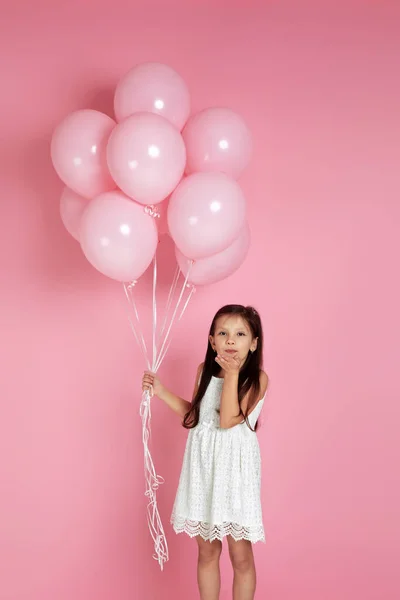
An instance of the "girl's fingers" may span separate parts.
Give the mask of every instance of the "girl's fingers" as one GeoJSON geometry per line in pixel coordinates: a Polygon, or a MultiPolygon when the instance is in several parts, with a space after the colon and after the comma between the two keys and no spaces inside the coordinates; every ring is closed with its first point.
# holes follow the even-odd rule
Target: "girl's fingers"
{"type": "Polygon", "coordinates": [[[235,357],[230,358],[232,357],[226,358],[222,356],[218,355],[215,359],[218,364],[224,369],[234,369],[236,370],[240,365],[240,360],[239,360],[235,357]]]}
{"type": "Polygon", "coordinates": [[[231,364],[233,359],[224,357],[225,356],[219,356],[219,359],[223,362],[227,364],[231,364]]]}
{"type": "Polygon", "coordinates": [[[149,371],[145,371],[143,376],[142,383],[142,390],[149,393],[151,397],[154,395],[153,388],[155,378],[155,374],[149,371]]]}
{"type": "Polygon", "coordinates": [[[153,397],[154,395],[153,388],[152,386],[148,386],[150,387],[143,388],[143,392],[146,393],[148,393],[150,397],[153,397]]]}

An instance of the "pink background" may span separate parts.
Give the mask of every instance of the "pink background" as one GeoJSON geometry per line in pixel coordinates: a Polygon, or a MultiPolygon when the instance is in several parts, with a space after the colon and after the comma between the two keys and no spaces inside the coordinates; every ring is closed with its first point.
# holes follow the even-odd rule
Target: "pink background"
{"type": "MultiPolygon", "coordinates": [[[[111,112],[113,90],[119,78],[136,62],[160,60],[179,70],[191,89],[194,111],[210,105],[226,105],[243,114],[255,135],[255,158],[241,182],[247,195],[253,242],[246,264],[229,280],[197,292],[162,369],[165,382],[180,394],[190,396],[195,369],[205,350],[207,328],[214,311],[225,302],[254,303],[263,314],[266,338],[266,366],[272,384],[259,435],[263,456],[263,490],[267,544],[255,546],[259,582],[257,597],[272,600],[397,600],[400,596],[398,562],[400,554],[399,401],[399,248],[399,4],[394,2],[188,2],[140,4],[131,0],[69,1],[3,1],[0,31],[1,93],[1,270],[0,595],[2,600],[195,599],[196,542],[172,532],[169,521],[186,435],[175,416],[159,401],[154,406],[152,452],[158,471],[167,479],[158,496],[172,556],[163,574],[151,558],[152,546],[146,524],[140,424],[138,415],[139,385],[143,364],[128,327],[121,287],[92,269],[61,225],[57,206],[62,187],[49,162],[49,140],[54,126],[71,110],[87,107],[111,112]]],[[[224,553],[222,598],[230,598],[230,566],[224,553]]],[[[148,302],[149,276],[141,285],[140,308],[148,302]]]]}

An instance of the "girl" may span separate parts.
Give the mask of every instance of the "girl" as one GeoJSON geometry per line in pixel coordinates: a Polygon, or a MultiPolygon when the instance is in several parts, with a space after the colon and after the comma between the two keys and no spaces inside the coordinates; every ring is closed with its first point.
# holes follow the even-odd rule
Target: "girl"
{"type": "Polygon", "coordinates": [[[234,573],[233,600],[253,600],[255,591],[256,579],[252,543],[264,540],[260,494],[261,463],[258,442],[255,432],[257,420],[263,404],[268,382],[267,374],[261,370],[263,342],[262,326],[259,315],[254,308],[228,304],[217,312],[210,327],[209,340],[205,361],[198,367],[192,403],[178,397],[163,386],[157,375],[146,371],[143,378],[143,387],[159,397],[182,418],[184,427],[190,430],[185,451],[180,479],[171,520],[176,533],[184,532],[198,541],[198,582],[201,600],[218,600],[220,588],[219,560],[222,548],[222,540],[226,535],[234,573]]]}

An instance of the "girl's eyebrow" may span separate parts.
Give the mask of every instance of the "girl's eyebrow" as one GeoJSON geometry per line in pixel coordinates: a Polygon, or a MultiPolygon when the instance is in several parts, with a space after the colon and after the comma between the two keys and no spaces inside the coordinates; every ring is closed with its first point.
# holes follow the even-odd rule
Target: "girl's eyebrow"
{"type": "MultiPolygon", "coordinates": [[[[244,328],[240,327],[235,330],[237,332],[243,332],[247,333],[247,330],[244,328]]],[[[226,328],[222,327],[218,327],[217,330],[218,331],[229,331],[226,328]]]]}

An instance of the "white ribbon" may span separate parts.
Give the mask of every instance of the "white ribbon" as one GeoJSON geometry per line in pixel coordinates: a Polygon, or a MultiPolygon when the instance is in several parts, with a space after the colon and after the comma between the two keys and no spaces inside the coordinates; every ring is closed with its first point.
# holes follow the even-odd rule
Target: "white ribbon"
{"type": "MultiPolygon", "coordinates": [[[[195,290],[194,286],[187,283],[192,263],[186,276],[167,328],[168,317],[179,278],[179,267],[176,272],[171,287],[166,308],[164,322],[159,336],[157,336],[157,298],[156,294],[157,278],[157,261],[154,257],[153,268],[152,318],[152,365],[150,361],[133,292],[136,281],[129,284],[124,284],[125,294],[134,317],[128,316],[132,331],[146,362],[148,370],[156,373],[162,363],[171,344],[173,327],[176,322],[181,320],[195,290]],[[190,290],[178,318],[176,318],[186,290],[190,290]],[[157,348],[157,343],[162,344],[159,352],[157,348]]],[[[161,476],[157,475],[149,448],[149,440],[151,428],[151,398],[154,392],[146,390],[142,395],[140,406],[140,414],[142,422],[142,438],[144,455],[145,495],[148,499],[147,510],[147,517],[149,529],[154,543],[154,557],[158,562],[162,571],[165,562],[169,560],[168,546],[157,504],[157,490],[164,480],[161,476]]]]}

